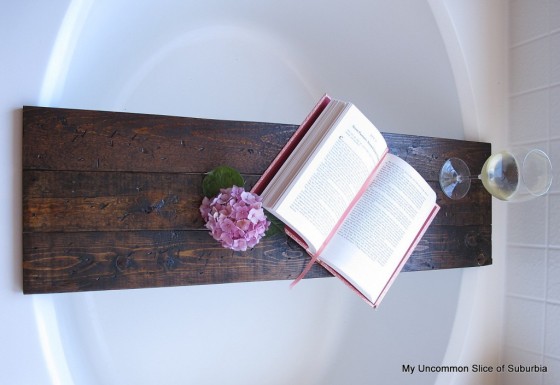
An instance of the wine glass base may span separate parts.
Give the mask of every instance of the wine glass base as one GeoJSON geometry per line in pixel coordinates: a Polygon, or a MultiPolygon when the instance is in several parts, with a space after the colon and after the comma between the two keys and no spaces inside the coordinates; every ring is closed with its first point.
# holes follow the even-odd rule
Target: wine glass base
{"type": "Polygon", "coordinates": [[[449,158],[443,165],[440,171],[439,180],[440,186],[445,195],[451,199],[457,200],[465,197],[469,190],[471,185],[470,170],[464,161],[458,158],[449,158]]]}

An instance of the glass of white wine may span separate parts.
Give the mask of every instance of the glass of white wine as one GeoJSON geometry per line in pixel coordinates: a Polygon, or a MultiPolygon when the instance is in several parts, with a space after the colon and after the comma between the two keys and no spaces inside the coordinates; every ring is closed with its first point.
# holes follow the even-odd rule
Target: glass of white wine
{"type": "Polygon", "coordinates": [[[452,199],[461,199],[468,193],[472,179],[480,179],[488,192],[498,199],[506,201],[521,201],[544,195],[550,188],[552,181],[552,164],[546,153],[538,149],[515,148],[502,151],[492,155],[484,163],[481,173],[476,176],[472,176],[468,167],[464,161],[458,158],[449,158],[442,167],[439,178],[440,185],[445,195],[452,199]]]}

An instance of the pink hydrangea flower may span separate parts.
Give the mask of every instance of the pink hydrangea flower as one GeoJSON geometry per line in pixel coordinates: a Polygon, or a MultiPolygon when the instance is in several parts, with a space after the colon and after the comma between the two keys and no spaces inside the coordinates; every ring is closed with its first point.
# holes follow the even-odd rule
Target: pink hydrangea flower
{"type": "Polygon", "coordinates": [[[262,206],[262,198],[256,194],[246,191],[241,187],[233,186],[232,188],[224,189],[215,197],[211,199],[205,197],[200,208],[200,212],[213,238],[220,242],[222,246],[228,248],[238,251],[244,251],[248,248],[252,248],[257,244],[268,229],[270,224],[265,215],[262,206]]]}

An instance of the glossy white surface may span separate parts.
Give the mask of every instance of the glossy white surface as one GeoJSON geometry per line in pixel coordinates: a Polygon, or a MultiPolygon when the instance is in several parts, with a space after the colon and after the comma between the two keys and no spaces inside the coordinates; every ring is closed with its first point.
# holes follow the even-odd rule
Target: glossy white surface
{"type": "Polygon", "coordinates": [[[57,2],[47,5],[24,2],[2,5],[0,25],[2,52],[8,53],[8,61],[2,61],[1,119],[6,129],[2,131],[1,171],[3,176],[2,197],[11,204],[2,214],[3,241],[7,257],[0,264],[2,314],[0,336],[0,367],[7,383],[81,384],[224,383],[265,383],[369,384],[373,381],[424,384],[436,382],[436,375],[411,376],[401,372],[401,365],[423,363],[437,365],[460,349],[465,323],[455,321],[455,314],[473,314],[473,300],[463,296],[474,289],[463,281],[464,274],[477,279],[468,283],[479,285],[484,273],[457,270],[401,274],[378,311],[372,311],[335,279],[306,280],[290,291],[287,281],[88,293],[30,296],[21,295],[21,106],[25,104],[216,118],[299,123],[323,92],[352,101],[384,131],[458,138],[464,137],[465,105],[463,90],[477,83],[464,80],[450,62],[463,63],[456,57],[448,56],[455,32],[441,27],[450,21],[444,2],[390,1],[373,2],[284,2],[283,6],[255,1],[201,3],[161,1],[156,6],[135,2],[57,2]]]}

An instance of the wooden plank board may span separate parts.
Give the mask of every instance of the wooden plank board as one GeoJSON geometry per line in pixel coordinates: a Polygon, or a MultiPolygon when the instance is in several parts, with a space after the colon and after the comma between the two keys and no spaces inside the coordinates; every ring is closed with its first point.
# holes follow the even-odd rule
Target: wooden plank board
{"type": "MultiPolygon", "coordinates": [[[[308,262],[308,256],[281,232],[265,237],[257,247],[247,252],[235,252],[221,248],[204,229],[198,210],[202,197],[201,183],[204,173],[221,164],[228,164],[244,173],[247,189],[252,186],[298,126],[293,125],[253,122],[225,121],[137,114],[33,107],[23,108],[23,292],[39,293],[136,288],[284,279],[294,279],[308,262]]],[[[467,267],[491,264],[491,197],[475,182],[469,195],[461,201],[451,201],[443,196],[437,183],[437,175],[442,163],[450,156],[462,157],[472,170],[480,170],[484,161],[490,154],[490,144],[387,133],[386,137],[391,152],[407,160],[432,184],[442,209],[406,265],[404,271],[467,267]]],[[[307,277],[325,277],[330,275],[317,264],[307,277]]]]}

